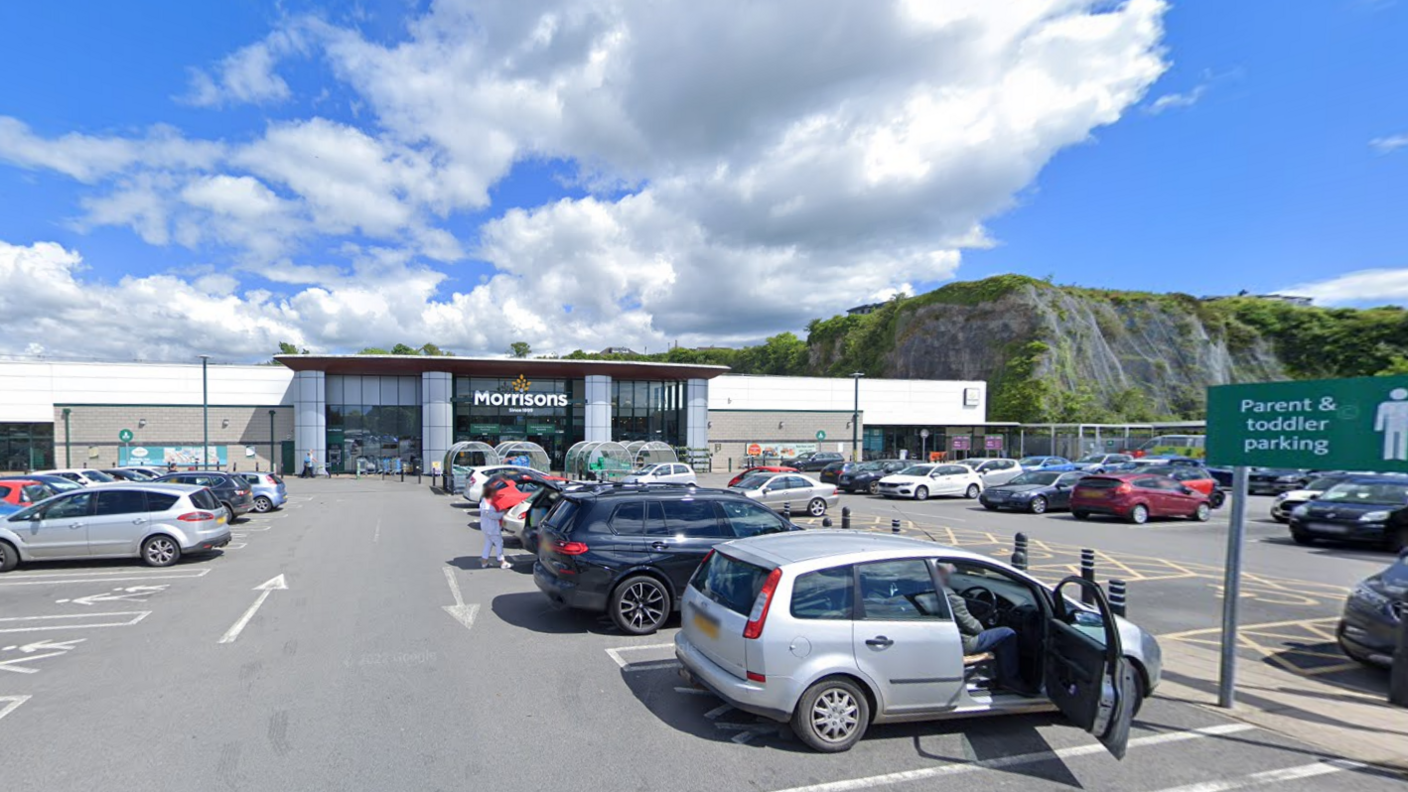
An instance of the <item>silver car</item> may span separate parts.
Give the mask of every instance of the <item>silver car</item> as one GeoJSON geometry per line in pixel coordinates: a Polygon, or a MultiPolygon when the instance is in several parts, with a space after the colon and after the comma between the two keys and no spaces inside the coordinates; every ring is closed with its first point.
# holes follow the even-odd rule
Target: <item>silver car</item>
{"type": "Polygon", "coordinates": [[[958,463],[975,470],[982,479],[984,487],[998,486],[1009,482],[1024,472],[1017,460],[1005,458],[968,458],[958,463]]]}
{"type": "Polygon", "coordinates": [[[874,724],[1059,710],[1074,724],[1098,737],[1118,757],[1123,757],[1131,716],[1161,679],[1161,653],[1155,638],[1135,625],[1114,616],[1098,587],[1074,577],[1063,580],[1054,591],[1030,576],[992,558],[906,537],[851,531],[810,531],[740,539],[719,545],[695,573],[685,591],[675,648],[686,679],[711,691],[736,708],[790,724],[803,742],[826,753],[847,750],[874,724]],[[983,626],[1007,626],[1016,629],[1023,681],[1035,697],[985,687],[981,678],[988,656],[967,657],[946,594],[956,592],[983,626]],[[1097,607],[1079,604],[1081,587],[1092,589],[1097,607]],[[945,588],[937,564],[951,564],[945,588]]]}
{"type": "Polygon", "coordinates": [[[9,571],[21,562],[139,557],[149,566],[164,567],[175,563],[183,554],[210,551],[227,545],[232,537],[221,504],[207,488],[173,484],[93,485],[82,490],[55,496],[0,520],[0,572],[9,571]]]}
{"type": "Polygon", "coordinates": [[[253,510],[259,513],[266,513],[283,507],[287,501],[287,495],[286,486],[282,478],[274,474],[265,472],[245,472],[234,474],[249,484],[251,490],[253,510]]]}
{"type": "Polygon", "coordinates": [[[795,473],[755,473],[747,476],[731,489],[780,511],[786,506],[793,512],[799,513],[803,511],[813,517],[824,516],[828,508],[839,504],[839,496],[835,485],[822,483],[812,478],[795,473]]]}
{"type": "Polygon", "coordinates": [[[622,483],[668,483],[697,485],[697,478],[695,472],[687,465],[680,463],[659,463],[645,466],[628,474],[622,479],[622,483]]]}

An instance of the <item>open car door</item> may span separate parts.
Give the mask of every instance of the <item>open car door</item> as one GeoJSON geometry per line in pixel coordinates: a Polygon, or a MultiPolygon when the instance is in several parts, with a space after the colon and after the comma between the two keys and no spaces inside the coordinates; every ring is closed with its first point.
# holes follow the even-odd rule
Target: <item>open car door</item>
{"type": "Polygon", "coordinates": [[[1104,593],[1097,584],[1071,575],[1062,580],[1055,589],[1053,617],[1048,625],[1044,670],[1044,680],[1048,697],[1071,722],[1095,736],[1118,760],[1125,756],[1137,690],[1133,676],[1135,672],[1124,656],[1117,624],[1104,593]],[[1069,584],[1092,592],[1100,614],[1099,624],[1095,623],[1094,615],[1071,607],[1062,592],[1069,584]]]}

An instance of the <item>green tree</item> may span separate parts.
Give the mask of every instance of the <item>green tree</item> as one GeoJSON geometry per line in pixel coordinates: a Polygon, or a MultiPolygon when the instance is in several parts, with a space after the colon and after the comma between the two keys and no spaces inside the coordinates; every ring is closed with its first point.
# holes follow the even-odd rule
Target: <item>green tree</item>
{"type": "Polygon", "coordinates": [[[448,350],[443,350],[433,343],[425,343],[419,350],[419,354],[426,356],[454,356],[454,353],[448,350]]]}
{"type": "Polygon", "coordinates": [[[356,354],[361,355],[386,355],[390,354],[386,349],[375,347],[368,347],[361,350],[356,354]]]}
{"type": "Polygon", "coordinates": [[[521,341],[515,341],[510,346],[510,352],[513,358],[528,358],[531,353],[531,347],[527,342],[521,341]]]}
{"type": "Polygon", "coordinates": [[[283,355],[300,354],[308,354],[308,350],[306,348],[301,350],[293,344],[283,341],[279,341],[279,354],[283,355]]]}
{"type": "Polygon", "coordinates": [[[402,343],[397,343],[391,349],[390,354],[397,355],[418,355],[418,350],[402,343]]]}

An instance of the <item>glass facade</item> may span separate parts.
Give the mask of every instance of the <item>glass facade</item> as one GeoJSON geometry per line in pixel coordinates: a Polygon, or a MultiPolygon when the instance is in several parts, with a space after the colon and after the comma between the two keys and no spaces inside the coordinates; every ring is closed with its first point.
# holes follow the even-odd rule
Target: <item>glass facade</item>
{"type": "Polygon", "coordinates": [[[683,446],[685,383],[678,381],[613,381],[611,386],[612,424],[612,439],[618,442],[645,441],[661,441],[674,446],[683,446]]]}
{"type": "Polygon", "coordinates": [[[455,377],[453,441],[477,441],[496,446],[502,442],[524,440],[538,444],[548,453],[553,469],[562,469],[566,449],[585,437],[585,381],[581,379],[538,379],[530,381],[521,377],[455,377]]]}
{"type": "Polygon", "coordinates": [[[50,423],[0,423],[0,471],[17,472],[55,468],[54,455],[54,425],[50,423]]]}
{"type": "Polygon", "coordinates": [[[398,459],[403,466],[420,461],[422,438],[422,397],[420,376],[330,375],[326,376],[326,401],[328,468],[335,472],[394,470],[398,459]]]}

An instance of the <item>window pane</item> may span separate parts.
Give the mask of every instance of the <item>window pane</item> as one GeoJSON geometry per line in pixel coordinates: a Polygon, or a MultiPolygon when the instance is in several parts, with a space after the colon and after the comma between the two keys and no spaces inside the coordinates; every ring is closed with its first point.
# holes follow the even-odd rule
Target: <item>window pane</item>
{"type": "Polygon", "coordinates": [[[700,567],[692,579],[690,585],[708,598],[736,613],[748,615],[770,571],[730,557],[721,553],[714,553],[706,564],[700,567]]]}
{"type": "Polygon", "coordinates": [[[145,512],[147,508],[144,493],[137,490],[107,490],[98,493],[97,507],[95,512],[96,516],[129,514],[145,512]]]}
{"type": "Polygon", "coordinates": [[[344,376],[344,393],[342,403],[349,405],[358,405],[363,403],[362,394],[362,378],[359,376],[344,376]]]}
{"type": "Polygon", "coordinates": [[[644,531],[644,521],[645,505],[642,501],[619,505],[611,518],[611,528],[616,535],[630,536],[642,535],[644,531]]]}
{"type": "Polygon", "coordinates": [[[710,537],[722,535],[711,501],[689,500],[663,502],[667,531],[671,534],[689,537],[710,537]]]}
{"type": "Polygon", "coordinates": [[[85,516],[89,513],[89,509],[92,493],[79,493],[68,497],[50,506],[44,515],[44,519],[66,519],[85,516]]]}
{"type": "Polygon", "coordinates": [[[762,534],[780,532],[786,529],[786,525],[778,515],[766,507],[750,502],[729,500],[718,502],[732,529],[733,534],[738,537],[747,537],[762,534]]]}
{"type": "Polygon", "coordinates": [[[418,377],[404,376],[398,378],[398,399],[397,403],[404,406],[410,406],[419,405],[420,401],[417,391],[417,387],[420,381],[418,377]]]}
{"type": "Polygon", "coordinates": [[[928,565],[923,559],[906,559],[902,560],[860,565],[860,589],[865,620],[907,620],[940,619],[948,617],[946,605],[936,591],[928,565]]]}
{"type": "Polygon", "coordinates": [[[853,573],[851,565],[804,574],[794,582],[791,612],[794,617],[809,619],[851,619],[853,610],[853,573]]]}
{"type": "Polygon", "coordinates": [[[161,493],[147,492],[147,507],[149,511],[156,512],[166,511],[174,507],[179,499],[177,496],[161,493]]]}
{"type": "Polygon", "coordinates": [[[344,389],[345,375],[326,375],[325,384],[325,401],[329,404],[340,404],[344,403],[344,389]]]}
{"type": "Polygon", "coordinates": [[[396,405],[399,400],[399,377],[386,376],[380,378],[380,395],[377,403],[383,405],[396,405]]]}

